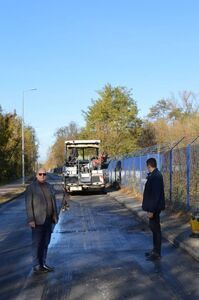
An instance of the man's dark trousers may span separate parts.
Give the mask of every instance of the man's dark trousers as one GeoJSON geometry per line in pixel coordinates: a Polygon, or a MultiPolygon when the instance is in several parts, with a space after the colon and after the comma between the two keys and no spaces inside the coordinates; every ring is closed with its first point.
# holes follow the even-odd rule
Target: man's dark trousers
{"type": "Polygon", "coordinates": [[[161,256],[161,233],[160,218],[160,214],[158,213],[154,213],[153,217],[149,219],[149,226],[153,234],[153,251],[159,255],[161,256]]]}
{"type": "Polygon", "coordinates": [[[43,266],[46,262],[46,258],[47,254],[48,246],[50,242],[51,235],[52,229],[52,222],[51,217],[47,217],[43,225],[36,225],[36,227],[34,228],[32,228],[32,249],[33,263],[33,267],[39,265],[39,266],[43,266]]]}

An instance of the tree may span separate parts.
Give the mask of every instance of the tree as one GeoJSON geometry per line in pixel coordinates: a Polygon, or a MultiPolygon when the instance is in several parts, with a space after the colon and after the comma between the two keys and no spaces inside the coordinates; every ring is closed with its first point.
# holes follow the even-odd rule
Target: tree
{"type": "Polygon", "coordinates": [[[39,144],[36,136],[35,129],[30,126],[27,127],[26,126],[24,131],[25,135],[25,172],[26,174],[30,174],[34,171],[36,170],[36,165],[38,158],[38,150],[39,144]]]}
{"type": "Polygon", "coordinates": [[[74,122],[70,122],[68,126],[65,126],[60,128],[56,131],[54,135],[55,137],[55,142],[49,150],[48,157],[47,162],[46,160],[45,166],[48,170],[49,169],[63,165],[65,160],[65,140],[69,140],[78,139],[79,134],[80,130],[79,126],[74,122]]]}
{"type": "Polygon", "coordinates": [[[199,112],[199,106],[198,102],[199,102],[197,97],[196,94],[190,91],[183,91],[178,93],[180,94],[176,100],[175,94],[170,97],[172,98],[166,99],[162,99],[157,102],[156,105],[152,106],[149,113],[147,117],[152,120],[157,120],[162,119],[169,123],[169,122],[181,119],[188,116],[192,116],[198,114],[199,112]]]}
{"type": "Polygon", "coordinates": [[[88,111],[82,111],[85,119],[86,125],[84,129],[81,134],[82,138],[95,139],[101,139],[102,150],[110,155],[117,155],[131,152],[137,148],[137,137],[139,133],[141,125],[141,120],[137,117],[138,111],[136,103],[132,97],[132,92],[124,87],[113,87],[108,83],[102,90],[98,91],[98,100],[92,100],[92,105],[88,107],[88,111]]]}
{"type": "Polygon", "coordinates": [[[4,115],[2,111],[2,109],[0,109],[0,167],[1,171],[0,176],[0,181],[4,180],[7,177],[8,173],[9,159],[8,161],[9,154],[7,150],[7,146],[9,139],[11,135],[9,128],[9,115],[4,115]]]}
{"type": "Polygon", "coordinates": [[[143,123],[143,124],[140,136],[138,138],[138,146],[141,148],[149,147],[157,144],[157,140],[156,133],[155,129],[152,123],[148,122],[143,123]]]}
{"type": "MultiPolygon", "coordinates": [[[[22,150],[21,141],[21,119],[17,116],[16,112],[12,113],[4,113],[0,107],[0,164],[1,170],[0,177],[0,181],[4,181],[9,180],[13,178],[17,178],[21,177],[21,171],[22,167],[21,163],[21,148],[22,150]]],[[[33,167],[37,158],[37,150],[38,152],[34,130],[30,127],[24,128],[25,134],[25,159],[26,175],[32,173],[33,167]],[[28,148],[31,149],[31,155],[29,155],[28,148]]]]}
{"type": "Polygon", "coordinates": [[[188,91],[183,91],[178,93],[178,99],[173,94],[170,99],[163,99],[158,101],[156,105],[151,107],[148,116],[150,120],[154,122],[150,124],[152,125],[155,131],[155,135],[157,143],[161,143],[174,141],[179,139],[184,136],[188,138],[193,137],[198,135],[199,125],[199,102],[197,97],[194,92],[188,91]]]}
{"type": "Polygon", "coordinates": [[[190,116],[197,115],[199,112],[199,100],[196,94],[191,91],[185,91],[187,90],[180,92],[179,94],[181,101],[181,108],[183,116],[190,116]]]}
{"type": "Polygon", "coordinates": [[[171,111],[173,110],[173,105],[170,100],[166,99],[162,99],[158,101],[156,105],[152,106],[148,115],[148,118],[156,120],[159,119],[166,119],[171,111]]]}

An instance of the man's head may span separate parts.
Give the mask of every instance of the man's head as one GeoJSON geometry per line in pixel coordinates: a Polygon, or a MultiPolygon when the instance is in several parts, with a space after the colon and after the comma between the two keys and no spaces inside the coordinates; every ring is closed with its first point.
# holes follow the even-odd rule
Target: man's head
{"type": "Polygon", "coordinates": [[[46,179],[46,170],[44,168],[40,168],[37,172],[36,177],[37,179],[40,183],[44,183],[46,179]]]}
{"type": "Polygon", "coordinates": [[[155,169],[157,168],[157,162],[155,158],[149,158],[146,162],[148,171],[151,172],[155,169]]]}

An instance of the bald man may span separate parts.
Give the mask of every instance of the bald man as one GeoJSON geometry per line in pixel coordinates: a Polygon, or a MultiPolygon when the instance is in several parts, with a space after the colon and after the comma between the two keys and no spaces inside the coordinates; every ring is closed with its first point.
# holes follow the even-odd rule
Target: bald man
{"type": "Polygon", "coordinates": [[[57,223],[58,219],[57,213],[56,202],[53,190],[50,184],[46,182],[46,171],[44,168],[40,168],[37,172],[36,176],[36,180],[31,183],[26,190],[25,197],[27,217],[28,223],[32,231],[32,245],[33,267],[33,271],[36,273],[45,273],[49,272],[54,271],[54,268],[47,265],[46,262],[48,246],[50,242],[51,235],[52,229],[52,224],[57,223]]]}

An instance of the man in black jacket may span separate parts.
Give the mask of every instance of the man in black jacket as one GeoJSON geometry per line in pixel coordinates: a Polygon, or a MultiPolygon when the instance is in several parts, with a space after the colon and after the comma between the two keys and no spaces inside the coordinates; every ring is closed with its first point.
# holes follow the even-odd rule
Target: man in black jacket
{"type": "Polygon", "coordinates": [[[47,255],[48,245],[50,241],[52,229],[52,224],[57,223],[58,219],[55,197],[52,188],[50,184],[46,182],[46,172],[44,168],[40,168],[37,173],[35,181],[28,186],[26,192],[25,196],[26,204],[26,208],[28,223],[32,231],[32,243],[33,265],[33,271],[36,273],[43,273],[53,271],[54,269],[46,264],[46,259],[47,255]]]}
{"type": "Polygon", "coordinates": [[[157,163],[155,158],[149,158],[146,163],[147,164],[147,168],[149,172],[147,178],[144,191],[142,207],[145,212],[146,210],[149,220],[149,226],[152,232],[153,236],[153,247],[152,251],[145,253],[147,260],[156,260],[160,259],[161,255],[161,241],[162,237],[161,236],[160,215],[161,211],[165,209],[165,203],[164,188],[163,177],[161,173],[157,168],[157,163]]]}

